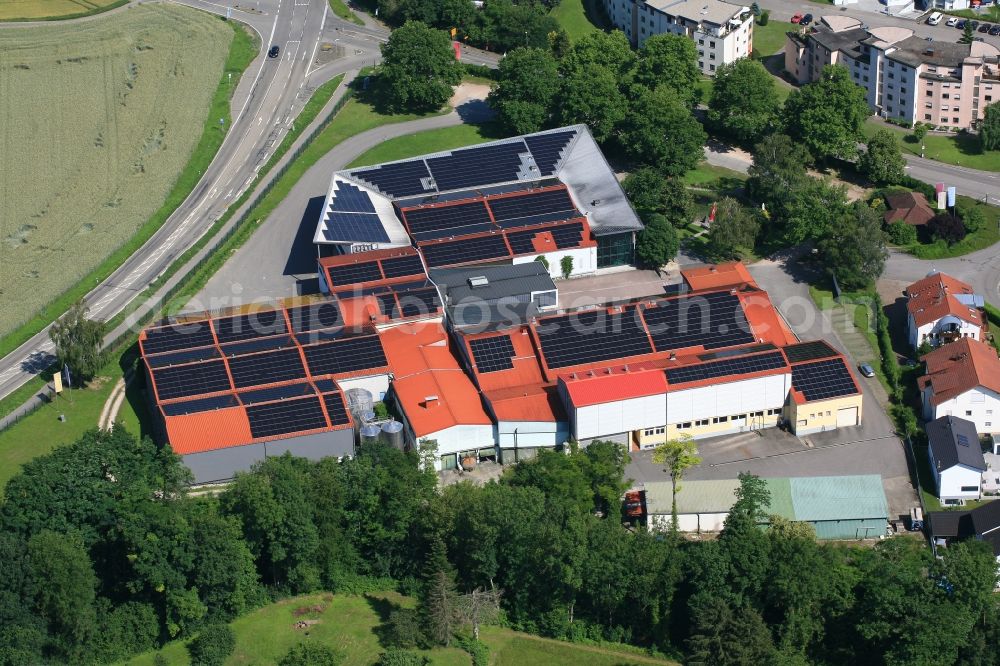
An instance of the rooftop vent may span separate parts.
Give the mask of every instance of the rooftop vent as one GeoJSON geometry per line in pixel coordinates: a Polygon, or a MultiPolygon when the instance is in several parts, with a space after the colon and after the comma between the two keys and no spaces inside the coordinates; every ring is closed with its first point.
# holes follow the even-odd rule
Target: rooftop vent
{"type": "Polygon", "coordinates": [[[439,400],[439,396],[435,395],[429,395],[424,397],[425,405],[430,406],[437,403],[439,400]]]}
{"type": "Polygon", "coordinates": [[[474,276],[467,279],[467,281],[470,287],[474,288],[479,287],[483,287],[488,286],[489,282],[487,276],[474,276]]]}
{"type": "Polygon", "coordinates": [[[924,55],[929,56],[933,56],[935,52],[933,48],[926,48],[923,53],[924,55]]]}

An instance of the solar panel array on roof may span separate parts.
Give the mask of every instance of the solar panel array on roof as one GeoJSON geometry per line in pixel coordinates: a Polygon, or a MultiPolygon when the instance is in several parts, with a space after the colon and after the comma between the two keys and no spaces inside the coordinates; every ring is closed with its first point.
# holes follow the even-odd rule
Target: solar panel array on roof
{"type": "Polygon", "coordinates": [[[212,322],[218,340],[220,344],[285,333],[287,329],[283,313],[279,310],[267,309],[232,317],[216,319],[212,322]]]}
{"type": "Polygon", "coordinates": [[[306,382],[297,383],[281,386],[239,392],[239,399],[245,405],[251,405],[261,403],[300,397],[314,394],[312,386],[306,382]]]}
{"type": "Polygon", "coordinates": [[[160,401],[195,395],[226,391],[231,389],[229,378],[223,360],[216,360],[191,365],[177,366],[155,369],[152,373],[157,392],[157,396],[160,401]]]}
{"type": "Polygon", "coordinates": [[[408,161],[382,165],[374,168],[353,170],[350,175],[366,181],[391,198],[416,195],[427,191],[422,184],[422,180],[430,177],[427,167],[422,159],[408,161]]]}
{"type": "Polygon", "coordinates": [[[488,231],[494,228],[484,201],[471,202],[403,211],[403,215],[411,235],[417,240],[427,240],[488,231]]]}
{"type": "Polygon", "coordinates": [[[287,335],[280,335],[278,336],[266,337],[239,342],[226,344],[221,347],[224,356],[230,357],[273,350],[291,346],[293,343],[291,336],[287,335]]]}
{"type": "Polygon", "coordinates": [[[334,301],[324,301],[324,302],[287,309],[293,332],[302,332],[325,328],[330,328],[342,325],[343,321],[338,303],[334,301]]]}
{"type": "Polygon", "coordinates": [[[816,340],[818,341],[810,341],[785,347],[784,351],[790,363],[794,363],[836,356],[837,352],[833,349],[824,341],[816,340]]]}
{"type": "Polygon", "coordinates": [[[540,233],[547,232],[551,233],[557,249],[573,248],[579,246],[583,237],[583,227],[582,223],[574,222],[569,224],[542,226],[523,231],[508,231],[507,237],[512,250],[515,255],[538,253],[533,244],[534,238],[540,233]]]}
{"type": "Polygon", "coordinates": [[[620,313],[609,314],[604,310],[582,312],[540,320],[536,328],[547,365],[551,368],[559,368],[610,360],[652,353],[653,350],[634,306],[620,313]]]}
{"type": "Polygon", "coordinates": [[[310,373],[314,375],[345,373],[386,366],[387,362],[380,340],[376,334],[367,336],[352,337],[306,346],[304,349],[310,373]]]}
{"type": "Polygon", "coordinates": [[[477,186],[518,180],[522,162],[521,155],[528,152],[527,148],[522,139],[492,146],[485,146],[453,151],[450,155],[430,158],[426,160],[427,164],[433,175],[436,186],[440,191],[470,188],[477,186]]]}
{"type": "Polygon", "coordinates": [[[341,181],[337,181],[336,188],[336,193],[331,203],[330,211],[345,212],[376,213],[376,210],[367,192],[350,183],[341,181]]]}
{"type": "Polygon", "coordinates": [[[373,213],[341,212],[331,212],[326,216],[323,234],[326,240],[332,242],[342,241],[361,242],[390,242],[390,239],[378,215],[373,213]]]}
{"type": "Polygon", "coordinates": [[[176,416],[238,406],[239,404],[236,399],[231,393],[223,395],[197,399],[187,400],[175,403],[170,403],[162,405],[163,412],[167,416],[176,416]]]}
{"type": "Polygon", "coordinates": [[[398,296],[402,317],[409,317],[432,314],[440,310],[441,304],[437,290],[434,288],[419,290],[414,290],[399,294],[398,296]]]}
{"type": "Polygon", "coordinates": [[[146,337],[143,343],[143,349],[146,354],[151,354],[210,345],[214,344],[214,339],[207,321],[177,324],[156,328],[146,329],[146,337]]]}
{"type": "Polygon", "coordinates": [[[752,345],[738,348],[706,353],[698,355],[698,359],[702,361],[708,361],[719,360],[736,356],[740,356],[759,352],[777,350],[776,346],[770,343],[761,343],[763,344],[752,345]]]}
{"type": "Polygon", "coordinates": [[[654,307],[643,308],[643,315],[657,351],[675,350],[695,346],[703,346],[706,350],[751,343],[754,338],[740,304],[738,297],[726,291],[659,301],[654,307]]]}
{"type": "Polygon", "coordinates": [[[326,428],[327,424],[318,397],[294,399],[251,406],[246,408],[252,436],[256,438],[273,436],[295,432],[326,428]]]}
{"type": "Polygon", "coordinates": [[[847,367],[842,358],[831,359],[797,365],[792,366],[792,384],[794,388],[802,392],[807,401],[820,400],[857,393],[857,389],[847,367]]]}
{"type": "Polygon", "coordinates": [[[202,347],[198,348],[167,353],[155,356],[148,356],[146,360],[148,364],[151,368],[157,368],[200,361],[218,357],[220,352],[214,347],[202,347]]]}
{"type": "Polygon", "coordinates": [[[305,371],[297,348],[290,348],[263,353],[236,357],[229,360],[229,366],[235,386],[239,388],[282,382],[305,377],[305,371]]]}
{"type": "Polygon", "coordinates": [[[676,384],[758,372],[786,367],[786,363],[782,353],[775,352],[728,359],[675,368],[666,370],[666,376],[669,384],[676,384]]]}
{"type": "Polygon", "coordinates": [[[398,307],[395,293],[389,292],[385,293],[376,294],[375,297],[378,301],[381,314],[390,318],[391,320],[399,317],[398,307]]]}
{"type": "Polygon", "coordinates": [[[335,265],[328,268],[331,279],[334,285],[339,287],[366,282],[376,281],[382,279],[382,275],[377,261],[367,261],[358,263],[335,265]]]}
{"type": "Polygon", "coordinates": [[[479,237],[465,238],[459,240],[422,245],[420,248],[429,267],[438,267],[510,257],[510,251],[501,233],[479,237]]]}
{"type": "Polygon", "coordinates": [[[333,393],[327,393],[322,396],[330,422],[331,426],[345,425],[350,423],[350,419],[347,413],[347,409],[342,394],[338,392],[333,393]]]}
{"type": "Polygon", "coordinates": [[[381,264],[386,279],[397,278],[412,275],[420,275],[424,274],[424,270],[423,265],[418,255],[410,255],[387,259],[382,259],[381,264]]]}
{"type": "Polygon", "coordinates": [[[469,344],[477,370],[482,373],[494,372],[513,368],[512,360],[515,353],[511,339],[506,335],[470,340],[469,344]]]}
{"type": "Polygon", "coordinates": [[[576,136],[576,130],[564,131],[525,137],[525,142],[532,153],[541,176],[546,176],[554,174],[562,153],[571,140],[576,136]]]}
{"type": "Polygon", "coordinates": [[[530,192],[519,195],[489,200],[489,206],[498,225],[504,227],[517,226],[569,219],[580,216],[566,189],[561,188],[554,190],[530,192]]]}

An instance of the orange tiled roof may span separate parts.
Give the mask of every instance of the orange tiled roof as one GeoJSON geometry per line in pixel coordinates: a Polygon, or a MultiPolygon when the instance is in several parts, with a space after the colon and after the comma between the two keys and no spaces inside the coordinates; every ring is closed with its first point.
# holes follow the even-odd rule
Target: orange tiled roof
{"type": "Polygon", "coordinates": [[[909,192],[897,195],[891,195],[886,198],[886,202],[889,209],[884,215],[884,220],[889,223],[899,220],[911,225],[918,226],[927,224],[935,215],[935,211],[931,208],[923,194],[919,192],[909,192]]]}
{"type": "Polygon", "coordinates": [[[918,326],[929,324],[949,315],[978,326],[983,326],[983,319],[979,310],[959,302],[955,294],[973,295],[974,291],[968,284],[942,273],[935,273],[912,284],[906,290],[908,311],[918,326]]]}
{"type": "Polygon", "coordinates": [[[562,421],[566,421],[567,417],[555,384],[533,384],[485,392],[484,395],[497,419],[503,421],[542,422],[552,423],[562,421]]]}
{"type": "Polygon", "coordinates": [[[745,284],[756,287],[758,286],[742,262],[729,262],[721,264],[710,265],[694,268],[682,269],[681,274],[692,290],[718,289],[728,287],[733,287],[745,284]]]}
{"type": "Polygon", "coordinates": [[[616,368],[610,367],[591,371],[574,373],[560,376],[559,381],[564,384],[572,402],[577,407],[581,407],[667,393],[667,384],[664,372],[657,368],[631,368],[627,366],[616,368]]]}
{"type": "Polygon", "coordinates": [[[968,338],[963,338],[957,341],[943,346],[925,355],[923,359],[926,363],[927,374],[919,378],[918,385],[923,389],[930,387],[933,392],[930,404],[937,405],[981,386],[1000,394],[1000,362],[995,351],[987,344],[968,338]]]}

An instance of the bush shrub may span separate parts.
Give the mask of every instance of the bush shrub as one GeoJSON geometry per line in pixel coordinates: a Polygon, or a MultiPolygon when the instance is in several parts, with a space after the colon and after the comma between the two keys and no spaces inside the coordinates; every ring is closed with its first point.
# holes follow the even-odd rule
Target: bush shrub
{"type": "Polygon", "coordinates": [[[320,643],[308,642],[302,642],[290,648],[278,663],[278,666],[338,666],[344,661],[344,655],[331,647],[320,643]]]}
{"type": "Polygon", "coordinates": [[[980,230],[985,223],[985,216],[977,205],[968,208],[958,207],[957,212],[967,233],[974,233],[980,230]]]}
{"type": "Polygon", "coordinates": [[[758,24],[761,26],[765,26],[768,25],[769,19],[769,10],[763,10],[758,20],[758,24]]]}
{"type": "Polygon", "coordinates": [[[496,79],[498,70],[482,65],[470,63],[463,63],[464,72],[468,75],[494,80],[496,79]]]}
{"type": "Polygon", "coordinates": [[[910,245],[917,242],[917,231],[914,226],[901,221],[897,221],[886,225],[885,229],[887,237],[892,244],[900,246],[910,245]]]}
{"type": "Polygon", "coordinates": [[[401,648],[412,648],[424,643],[424,636],[418,611],[414,609],[399,608],[392,611],[388,619],[386,633],[386,640],[389,645],[401,648]]]}
{"type": "Polygon", "coordinates": [[[392,648],[381,654],[377,664],[379,666],[425,666],[430,663],[429,658],[414,652],[397,648],[392,648]]]}
{"type": "Polygon", "coordinates": [[[192,666],[220,666],[232,653],[236,644],[234,632],[227,624],[209,624],[204,627],[198,635],[187,646],[192,666]]]}
{"type": "Polygon", "coordinates": [[[488,646],[481,641],[469,636],[463,636],[456,639],[455,645],[470,654],[472,658],[472,666],[489,666],[490,658],[490,651],[488,646]]]}

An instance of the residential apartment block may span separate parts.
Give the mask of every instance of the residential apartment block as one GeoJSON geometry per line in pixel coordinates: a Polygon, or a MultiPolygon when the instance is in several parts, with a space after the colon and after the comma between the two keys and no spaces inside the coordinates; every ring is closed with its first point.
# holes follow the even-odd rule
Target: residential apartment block
{"type": "Polygon", "coordinates": [[[785,69],[799,84],[817,80],[826,65],[840,64],[849,71],[854,82],[865,89],[867,102],[873,113],[909,123],[924,122],[938,127],[956,129],[975,129],[987,105],[1000,98],[1000,50],[984,42],[965,44],[931,41],[914,35],[912,30],[900,27],[863,28],[858,20],[842,16],[824,16],[810,33],[788,33],[785,51],[785,69]]]}
{"type": "Polygon", "coordinates": [[[635,46],[641,47],[650,36],[664,34],[675,34],[694,40],[698,51],[700,70],[707,75],[713,76],[718,67],[749,56],[752,52],[753,32],[753,14],[748,6],[713,0],[604,0],[604,6],[614,26],[623,31],[635,46]]]}

